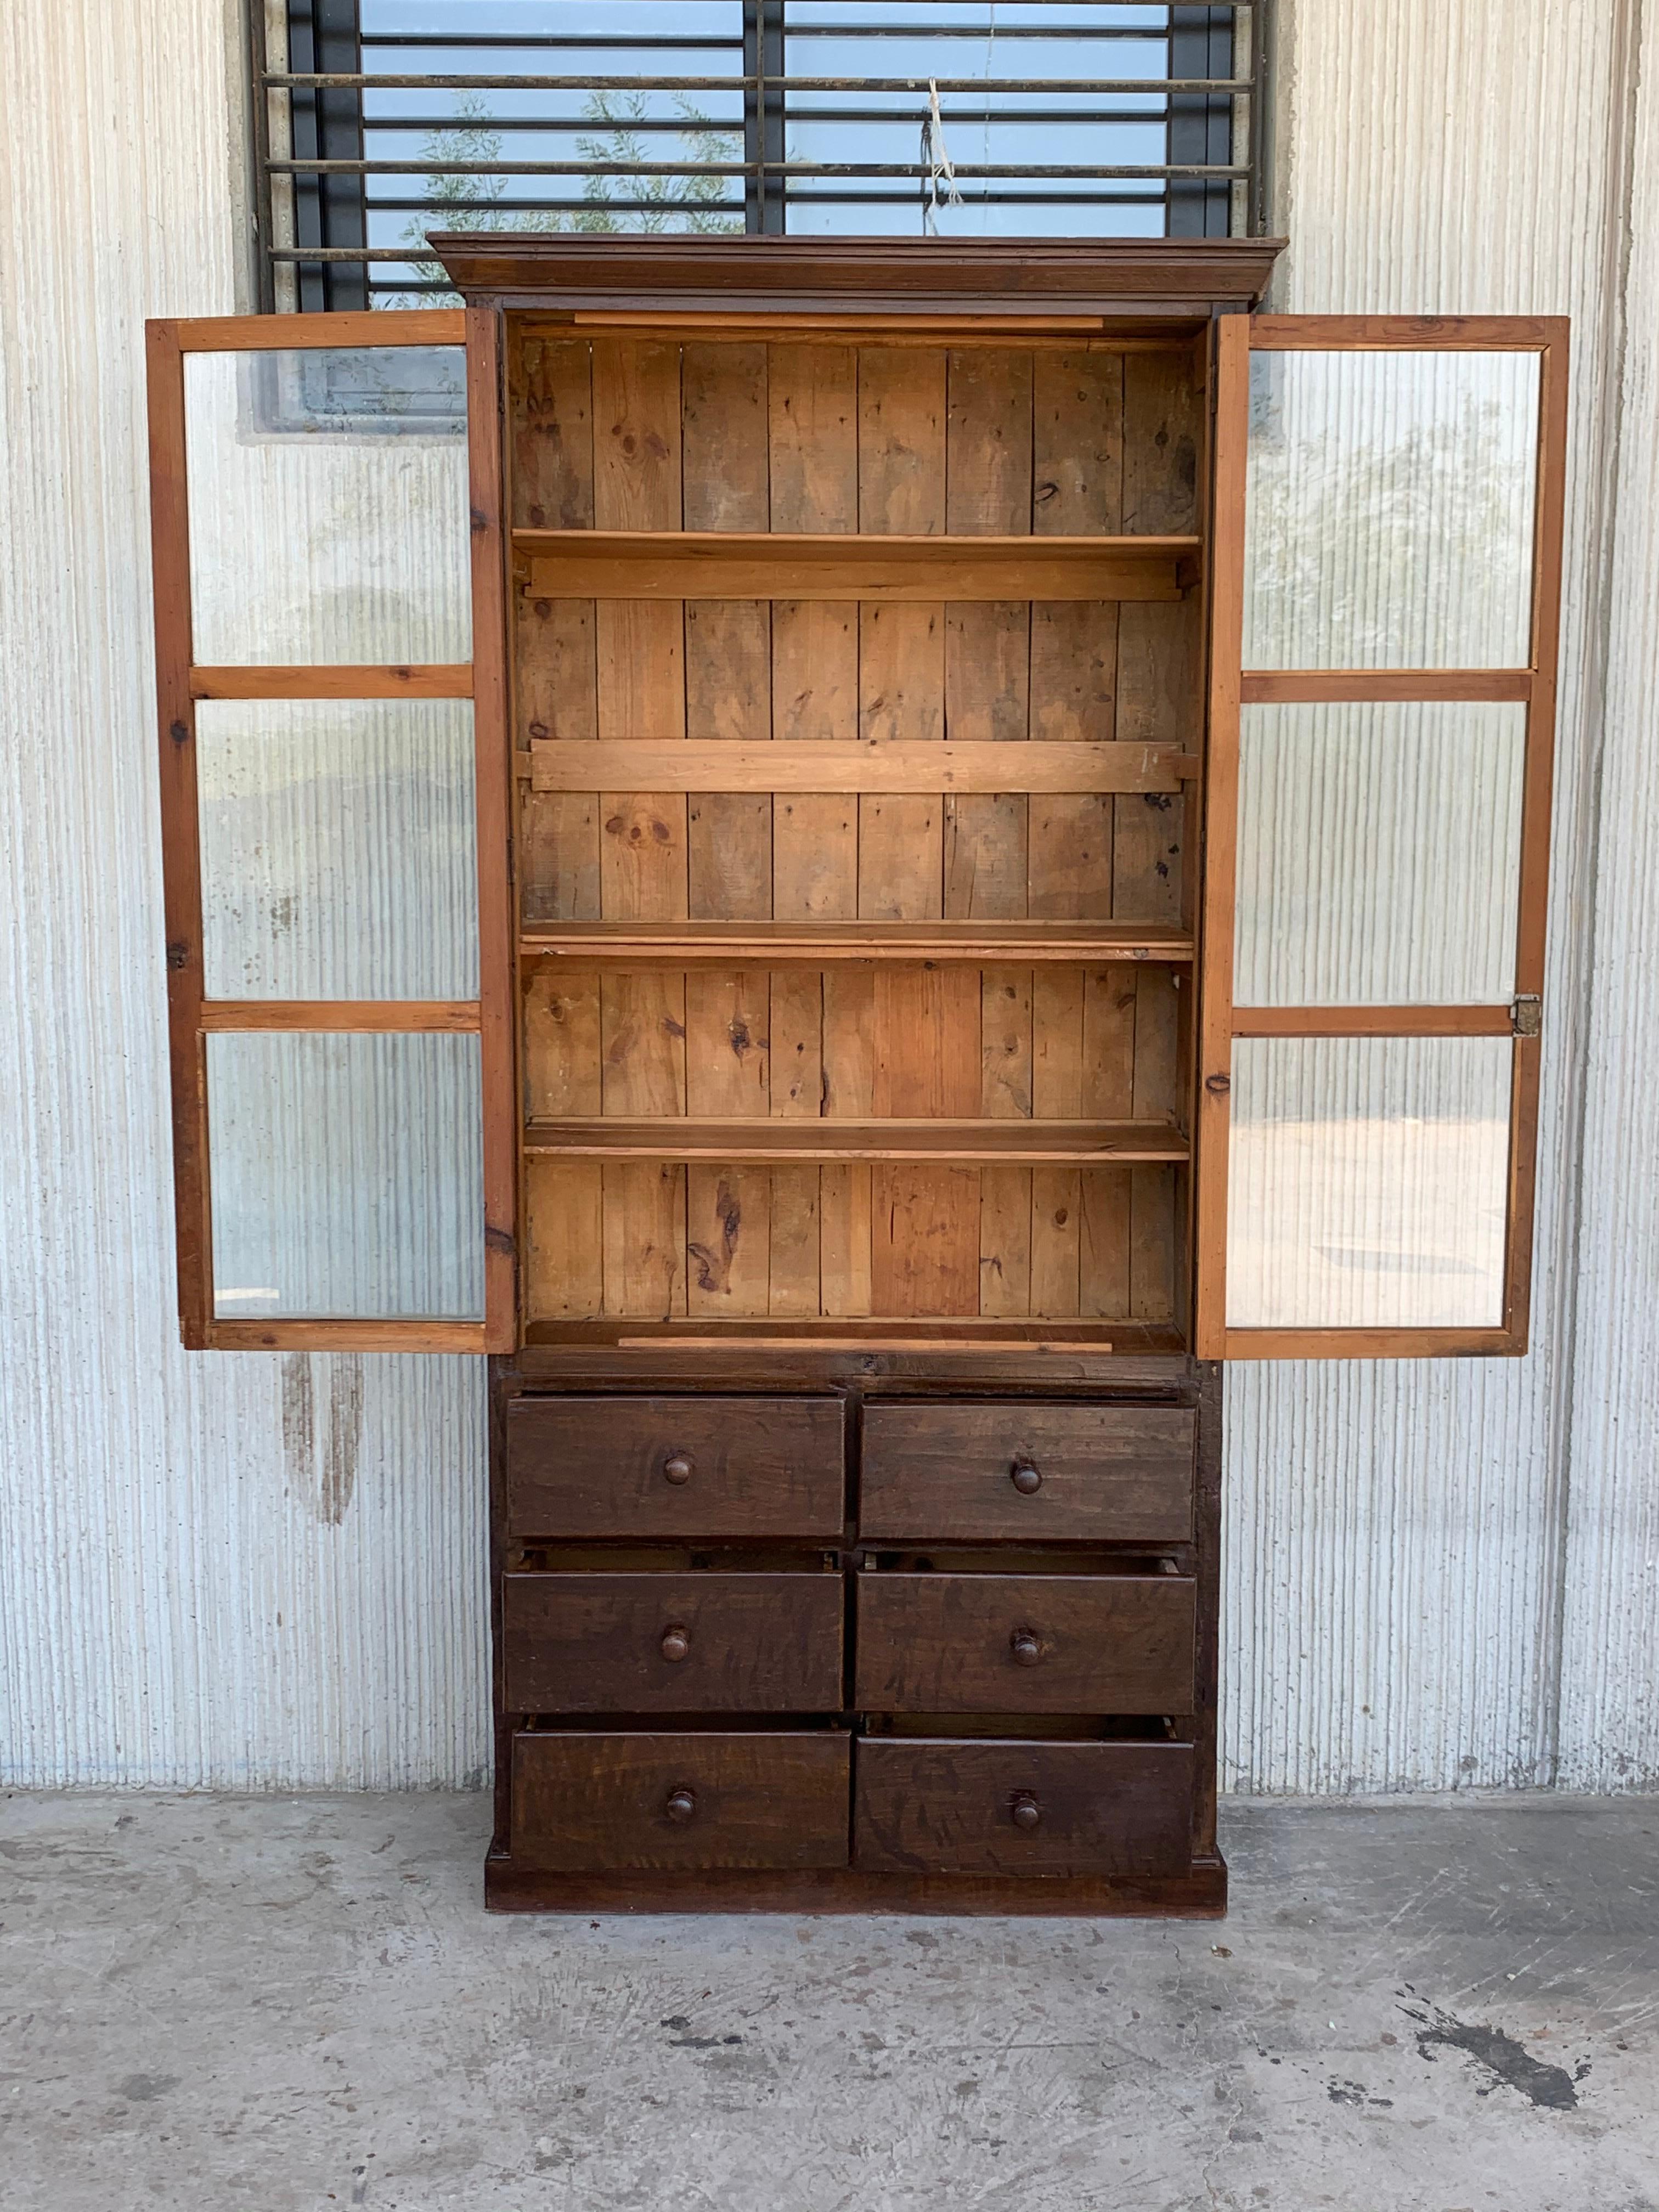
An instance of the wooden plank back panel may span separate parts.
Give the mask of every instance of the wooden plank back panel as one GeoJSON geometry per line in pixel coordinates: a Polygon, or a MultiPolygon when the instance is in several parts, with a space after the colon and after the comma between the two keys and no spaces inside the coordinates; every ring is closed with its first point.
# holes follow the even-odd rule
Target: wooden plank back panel
{"type": "MultiPolygon", "coordinates": [[[[715,532],[760,532],[770,528],[767,351],[763,344],[690,343],[684,349],[681,369],[684,528],[715,532]]],[[[685,606],[687,733],[692,739],[770,739],[770,605],[760,601],[691,600],[685,606]]],[[[771,917],[772,800],[765,793],[701,793],[688,807],[689,913],[707,919],[763,919],[771,917]]]]}
{"type": "MultiPolygon", "coordinates": [[[[678,345],[657,341],[606,339],[593,344],[594,519],[597,528],[672,531],[683,527],[680,359],[678,345]]],[[[598,733],[600,738],[685,736],[684,609],[682,602],[597,601],[598,733]]],[[[688,914],[687,808],[684,794],[616,792],[600,793],[601,912],[621,920],[684,918],[688,914]]]]}
{"type": "MultiPolygon", "coordinates": [[[[866,535],[938,536],[946,530],[947,356],[943,349],[864,349],[858,362],[859,529],[866,535]]],[[[862,738],[929,743],[945,737],[945,609],[942,603],[866,604],[859,609],[859,733],[862,738]]],[[[884,794],[860,799],[859,914],[869,919],[930,920],[943,915],[943,796],[896,797],[884,794]]]]}
{"type": "MultiPolygon", "coordinates": [[[[960,535],[1014,535],[1032,530],[1033,356],[1026,350],[952,349],[948,361],[946,448],[946,530],[960,535]]],[[[945,732],[952,740],[1020,741],[1030,737],[1030,607],[1029,603],[954,602],[945,607],[945,732]]],[[[947,796],[945,802],[944,914],[951,918],[1018,919],[1025,916],[1029,800],[1018,792],[947,796]]]]}
{"type": "MultiPolygon", "coordinates": [[[[775,344],[769,349],[769,447],[772,528],[845,535],[858,528],[857,356],[849,345],[775,344]]],[[[858,727],[858,609],[849,602],[779,601],[771,607],[773,735],[779,740],[837,740],[854,737],[858,727]]],[[[783,921],[849,920],[858,913],[858,810],[851,794],[805,793],[774,801],[773,914],[783,921]]]]}

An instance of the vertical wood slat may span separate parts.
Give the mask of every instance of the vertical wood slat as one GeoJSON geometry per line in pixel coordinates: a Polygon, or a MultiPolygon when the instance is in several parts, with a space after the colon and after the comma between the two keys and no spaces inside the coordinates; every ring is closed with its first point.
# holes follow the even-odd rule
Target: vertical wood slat
{"type": "MultiPolygon", "coordinates": [[[[513,513],[515,520],[532,526],[592,527],[594,512],[592,347],[588,339],[524,340],[513,349],[509,361],[513,513]]],[[[540,599],[527,603],[520,596],[516,605],[514,669],[518,743],[555,736],[580,739],[598,737],[596,610],[592,600],[540,599]]],[[[519,871],[523,915],[527,921],[597,920],[600,913],[599,795],[538,793],[522,786],[519,871]]]]}
{"type": "MultiPolygon", "coordinates": [[[[772,528],[844,535],[858,528],[857,356],[851,346],[777,343],[769,349],[768,442],[772,528]]],[[[771,607],[773,735],[779,740],[848,739],[856,734],[858,707],[858,608],[854,602],[775,602],[771,607]]],[[[833,793],[781,796],[774,801],[773,913],[781,921],[849,920],[858,914],[858,818],[855,796],[833,793]]]]}
{"type": "MultiPolygon", "coordinates": [[[[1028,350],[956,349],[948,356],[945,453],[946,528],[951,534],[1021,534],[1032,528],[1033,356],[1028,350]]],[[[1019,742],[1030,735],[1030,605],[988,603],[948,603],[945,609],[945,731],[952,738],[1019,742]]],[[[1029,800],[1017,790],[1006,793],[951,794],[945,798],[943,912],[947,918],[1018,919],[1025,916],[1029,800]]]]}
{"type": "Polygon", "coordinates": [[[152,556],[173,1160],[177,1282],[180,1333],[186,1349],[204,1348],[212,1316],[212,1258],[205,1053],[199,1026],[204,979],[194,702],[189,680],[191,645],[184,368],[176,324],[153,321],[146,331],[152,556]]]}
{"type": "MultiPolygon", "coordinates": [[[[594,516],[598,529],[678,530],[683,514],[680,357],[677,343],[605,337],[593,343],[594,516]]],[[[681,602],[599,601],[595,608],[600,738],[685,735],[684,614],[681,602]]],[[[687,914],[687,806],[684,793],[606,793],[600,795],[602,912],[615,920],[684,919],[687,914]]]]}
{"type": "MultiPolygon", "coordinates": [[[[946,528],[946,355],[941,348],[863,349],[858,368],[859,528],[865,534],[935,535],[946,528]]],[[[866,602],[859,609],[859,733],[861,738],[937,742],[945,736],[945,609],[942,602],[905,605],[866,602]]],[[[860,799],[860,915],[865,919],[931,920],[943,915],[943,794],[902,797],[883,794],[860,799]]]]}
{"type": "MultiPolygon", "coordinates": [[[[682,356],[683,514],[687,530],[764,532],[770,526],[767,348],[762,343],[687,343],[682,356]]],[[[766,602],[692,600],[685,604],[686,729],[693,738],[769,740],[772,734],[770,700],[770,607],[766,602]]],[[[708,793],[691,799],[688,807],[688,913],[698,919],[769,919],[772,913],[772,799],[769,793],[708,793]]]]}
{"type": "MultiPolygon", "coordinates": [[[[1034,373],[1032,529],[1037,536],[1115,534],[1123,530],[1125,357],[1113,354],[1066,353],[1037,356],[1034,373]]],[[[1115,736],[1120,610],[1115,603],[1039,604],[1032,608],[1030,687],[1032,737],[1112,740],[1115,736]]],[[[1041,919],[1109,919],[1112,912],[1112,799],[1105,794],[1035,795],[1030,803],[1029,914],[1041,919]]]]}

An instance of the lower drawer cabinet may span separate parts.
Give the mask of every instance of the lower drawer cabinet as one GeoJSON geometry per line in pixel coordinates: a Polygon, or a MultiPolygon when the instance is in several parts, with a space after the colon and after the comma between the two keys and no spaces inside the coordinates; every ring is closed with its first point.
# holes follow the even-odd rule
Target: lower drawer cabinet
{"type": "Polygon", "coordinates": [[[824,1733],[519,1733],[513,1741],[512,1853],[516,1864],[542,1871],[827,1869],[848,1864],[849,1747],[845,1735],[824,1733]]]}
{"type": "Polygon", "coordinates": [[[1188,1743],[984,1742],[896,1738],[860,1740],[856,1750],[853,1863],[863,1871],[1052,1875],[1154,1875],[1184,1872],[1190,1863],[1194,1750],[1188,1743]]]}
{"type": "Polygon", "coordinates": [[[1196,1593],[1191,1578],[1170,1576],[1034,1576],[939,1573],[866,1574],[857,1578],[855,1705],[868,1712],[1188,1713],[1194,1708],[1196,1593]]]}
{"type": "Polygon", "coordinates": [[[518,1711],[700,1712],[836,1711],[842,1705],[843,1583],[840,1574],[679,1572],[524,1572],[503,1577],[501,1635],[506,1705],[518,1711]]]}

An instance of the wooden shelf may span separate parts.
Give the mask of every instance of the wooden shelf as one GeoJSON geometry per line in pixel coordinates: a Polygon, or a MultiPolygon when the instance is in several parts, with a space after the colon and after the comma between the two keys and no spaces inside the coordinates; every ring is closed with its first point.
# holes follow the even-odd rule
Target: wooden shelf
{"type": "Polygon", "coordinates": [[[941,1165],[974,1163],[1103,1164],[1185,1162],[1188,1148],[1179,1131],[1163,1123],[1034,1121],[771,1119],[710,1121],[687,1117],[640,1119],[610,1117],[531,1121],[524,1130],[526,1156],[800,1165],[817,1161],[915,1162],[941,1165]]]}
{"type": "Polygon", "coordinates": [[[601,1320],[531,1319],[524,1340],[532,1347],[650,1352],[670,1356],[714,1348],[781,1353],[949,1352],[982,1359],[993,1352],[1056,1356],[1085,1352],[1168,1358],[1185,1354],[1186,1343],[1176,1326],[1086,1318],[888,1317],[775,1319],[764,1316],[721,1320],[696,1316],[657,1320],[615,1317],[601,1320]]]}
{"type": "Polygon", "coordinates": [[[519,529],[512,533],[514,555],[532,598],[954,601],[1178,600],[1198,580],[1204,540],[1198,536],[948,536],[519,529]]]}
{"type": "Polygon", "coordinates": [[[860,738],[754,743],[638,737],[608,740],[539,738],[514,757],[518,774],[526,767],[535,792],[812,793],[857,792],[866,794],[1174,793],[1200,773],[1200,757],[1176,745],[1131,742],[896,740],[860,738]]]}
{"type": "Polygon", "coordinates": [[[524,958],[560,957],[580,963],[657,963],[681,966],[818,965],[853,962],[920,961],[930,963],[1006,964],[1060,963],[1091,965],[1115,962],[1191,963],[1195,951],[1190,933],[1170,924],[1016,921],[1005,922],[845,922],[810,925],[770,922],[562,922],[525,930],[519,948],[524,958]]]}

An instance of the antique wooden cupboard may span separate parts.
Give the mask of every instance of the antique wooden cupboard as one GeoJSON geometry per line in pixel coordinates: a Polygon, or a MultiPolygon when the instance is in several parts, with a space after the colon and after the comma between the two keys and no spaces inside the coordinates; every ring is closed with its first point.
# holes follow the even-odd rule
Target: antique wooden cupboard
{"type": "Polygon", "coordinates": [[[489,1352],[499,1813],[487,1889],[494,1905],[1218,1911],[1226,1894],[1214,1828],[1220,1360],[1518,1352],[1526,1335],[1565,417],[1565,330],[1559,321],[1261,316],[1276,242],[957,244],[460,236],[436,242],[465,309],[160,324],[149,327],[159,695],[182,1331],[190,1346],[489,1352]]]}

